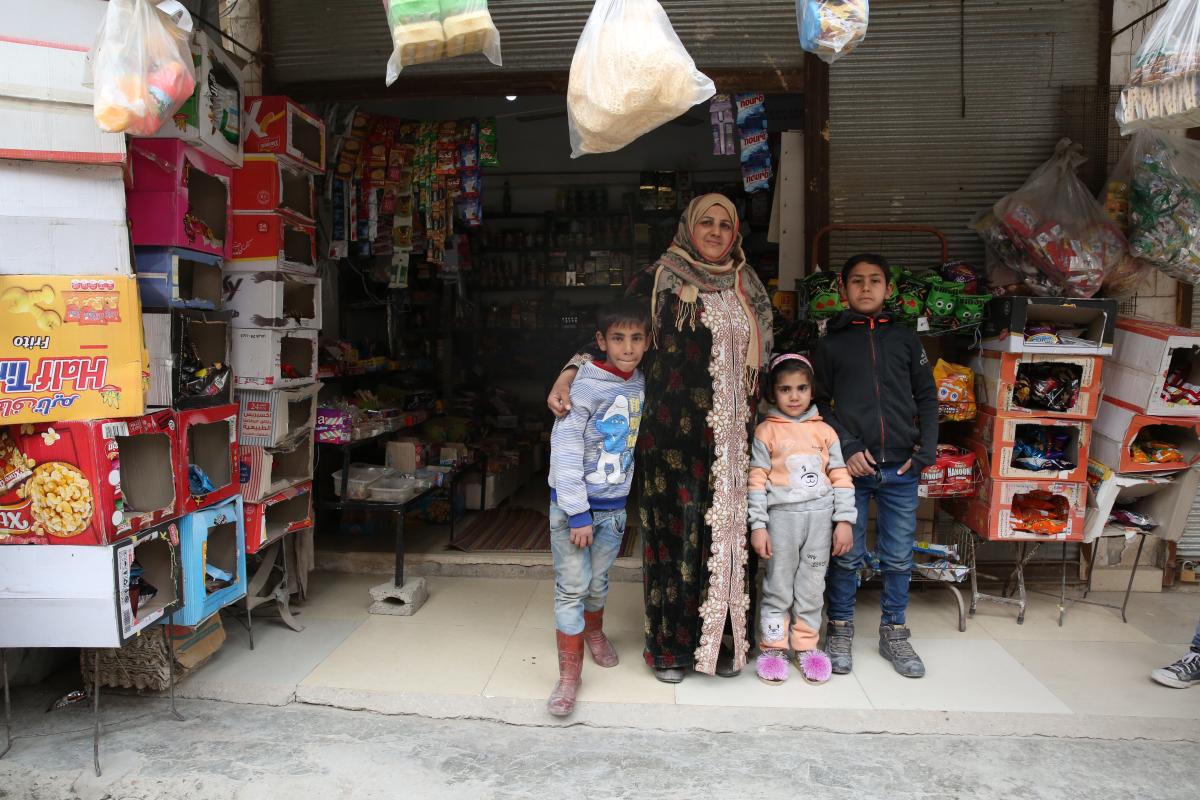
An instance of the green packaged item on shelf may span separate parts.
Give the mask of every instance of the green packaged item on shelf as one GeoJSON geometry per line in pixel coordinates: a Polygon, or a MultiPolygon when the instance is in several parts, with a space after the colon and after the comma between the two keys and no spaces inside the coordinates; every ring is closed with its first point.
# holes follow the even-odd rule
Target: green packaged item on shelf
{"type": "Polygon", "coordinates": [[[952,281],[946,281],[934,276],[928,278],[924,281],[929,287],[925,300],[924,312],[933,324],[942,324],[954,318],[955,305],[962,292],[962,285],[952,281]]]}
{"type": "Polygon", "coordinates": [[[804,279],[803,286],[808,299],[809,317],[814,320],[829,319],[846,308],[842,297],[839,279],[836,273],[825,271],[820,271],[813,274],[804,279]]]}
{"type": "Polygon", "coordinates": [[[890,309],[901,321],[914,326],[916,321],[920,317],[923,310],[928,289],[927,285],[906,271],[901,271],[899,277],[895,279],[895,287],[890,302],[890,309]]]}
{"type": "Polygon", "coordinates": [[[958,327],[975,326],[981,322],[985,306],[992,297],[991,295],[973,295],[963,294],[956,299],[954,313],[954,318],[958,327]]]}
{"type": "Polygon", "coordinates": [[[497,123],[495,117],[483,119],[480,124],[479,135],[479,164],[484,167],[500,167],[498,148],[497,123]]]}

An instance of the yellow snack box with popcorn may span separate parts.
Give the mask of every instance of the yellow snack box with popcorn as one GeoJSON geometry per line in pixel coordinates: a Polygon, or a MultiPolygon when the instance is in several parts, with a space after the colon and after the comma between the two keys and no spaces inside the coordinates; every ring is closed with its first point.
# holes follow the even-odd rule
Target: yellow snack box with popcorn
{"type": "Polygon", "coordinates": [[[165,410],[135,418],[59,423],[23,424],[0,427],[0,544],[51,544],[96,545],[111,543],[180,513],[174,474],[178,443],[173,412],[165,410]]]}
{"type": "Polygon", "coordinates": [[[149,374],[136,279],[132,277],[88,276],[0,275],[0,424],[53,422],[139,416],[145,412],[145,379],[149,374]]]}

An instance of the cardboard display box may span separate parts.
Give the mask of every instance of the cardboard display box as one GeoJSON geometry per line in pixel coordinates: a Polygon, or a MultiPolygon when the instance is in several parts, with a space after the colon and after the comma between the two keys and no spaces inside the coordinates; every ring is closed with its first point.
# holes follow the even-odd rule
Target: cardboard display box
{"type": "Polygon", "coordinates": [[[216,407],[175,412],[179,460],[176,467],[176,492],[180,499],[180,514],[187,514],[223,501],[239,493],[237,432],[238,428],[238,407],[235,403],[216,407]],[[204,491],[198,486],[192,486],[191,471],[195,466],[212,485],[212,491],[204,491]]]}
{"type": "Polygon", "coordinates": [[[319,175],[325,174],[326,165],[326,138],[324,122],[285,96],[251,96],[244,99],[245,153],[276,154],[297,166],[319,175]]]}
{"type": "Polygon", "coordinates": [[[138,247],[135,252],[138,288],[143,309],[163,310],[173,308],[189,308],[205,310],[219,310],[222,306],[223,291],[222,282],[222,260],[219,256],[176,248],[138,247]]]}
{"type": "Polygon", "coordinates": [[[1035,417],[1000,417],[980,409],[973,424],[972,439],[968,444],[975,454],[981,474],[995,478],[1076,482],[1085,480],[1091,439],[1091,425],[1082,421],[1035,417]],[[1046,471],[1027,470],[1014,465],[1016,441],[1030,426],[1044,428],[1052,435],[1064,433],[1071,437],[1064,453],[1066,458],[1077,466],[1072,470],[1046,471]]]}
{"type": "Polygon", "coordinates": [[[218,611],[244,597],[247,591],[246,550],[242,500],[239,495],[224,502],[195,512],[181,519],[181,547],[184,605],[174,620],[177,625],[194,626],[218,611]]]}
{"type": "Polygon", "coordinates": [[[232,212],[229,202],[232,167],[175,139],[137,139],[131,148],[132,183],[126,195],[132,238],[134,245],[173,246],[214,254],[229,260],[232,255],[232,212]]]}
{"type": "Polygon", "coordinates": [[[212,380],[194,383],[185,370],[185,363],[175,355],[185,353],[194,354],[207,369],[214,369],[218,363],[227,369],[232,362],[232,311],[203,311],[188,309],[174,309],[164,313],[148,313],[144,315],[145,337],[150,349],[150,392],[146,403],[152,407],[185,409],[217,406],[233,402],[233,376],[227,373],[212,380]]]}
{"type": "Polygon", "coordinates": [[[239,448],[239,470],[240,492],[247,503],[264,501],[267,497],[299,483],[312,480],[314,445],[312,438],[304,437],[286,448],[268,448],[249,446],[239,448]]]}
{"type": "Polygon", "coordinates": [[[0,276],[0,409],[0,424],[97,419],[112,416],[137,417],[146,411],[142,374],[148,369],[136,283],[132,277],[0,276]]]}
{"type": "Polygon", "coordinates": [[[248,212],[235,215],[233,221],[232,259],[227,265],[227,270],[242,272],[249,271],[280,270],[313,276],[317,270],[316,231],[314,226],[284,214],[272,212],[256,213],[248,212]]]}
{"type": "Polygon", "coordinates": [[[131,273],[124,181],[121,166],[82,166],[70,164],[0,160],[0,275],[90,275],[127,276],[131,273]]]}
{"type": "Polygon", "coordinates": [[[268,389],[291,388],[313,383],[317,369],[318,335],[317,331],[301,330],[286,332],[258,329],[239,329],[234,332],[232,359],[236,388],[268,389]]]}
{"type": "Polygon", "coordinates": [[[1200,387],[1200,331],[1137,318],[1122,318],[1117,324],[1114,355],[1105,371],[1105,396],[1117,399],[1148,415],[1185,417],[1200,416],[1200,405],[1173,404],[1163,398],[1163,390],[1169,375],[1174,372],[1180,372],[1187,383],[1200,387]]]}
{"type": "Polygon", "coordinates": [[[237,393],[240,408],[238,438],[239,445],[247,446],[276,447],[291,443],[303,437],[311,437],[317,414],[317,399],[321,384],[316,383],[290,389],[268,390],[239,389],[237,393]]]}
{"type": "Polygon", "coordinates": [[[1095,459],[1121,473],[1159,472],[1185,469],[1200,461],[1200,418],[1160,417],[1142,414],[1134,407],[1119,400],[1105,396],[1094,424],[1092,455],[1095,459]],[[1137,463],[1130,448],[1138,440],[1157,440],[1176,446],[1184,458],[1183,462],[1155,463],[1137,463]]]}
{"type": "Polygon", "coordinates": [[[1087,468],[1090,490],[1085,526],[1084,541],[1089,542],[1102,536],[1123,536],[1130,532],[1125,527],[1108,521],[1112,509],[1118,505],[1151,518],[1157,525],[1150,534],[1167,541],[1180,541],[1186,526],[1188,516],[1200,484],[1200,468],[1193,468],[1171,475],[1119,475],[1105,464],[1093,459],[1087,468]]]}
{"type": "Polygon", "coordinates": [[[313,174],[274,155],[261,154],[248,156],[240,169],[236,170],[233,177],[233,207],[235,214],[242,212],[283,212],[310,225],[315,223],[316,204],[313,174]]]}
{"type": "Polygon", "coordinates": [[[0,432],[0,544],[44,544],[93,545],[109,543],[179,514],[174,473],[178,447],[174,421],[170,412],[156,412],[139,418],[31,425],[11,425],[0,432]]]}
{"type": "Polygon", "coordinates": [[[286,535],[312,527],[313,523],[311,498],[312,492],[312,482],[308,481],[270,496],[260,503],[249,503],[245,505],[245,527],[248,539],[247,544],[248,552],[254,554],[286,535]]]}
{"type": "Polygon", "coordinates": [[[944,506],[956,520],[962,523],[988,541],[1081,541],[1083,536],[1087,487],[1086,482],[1074,483],[992,479],[982,479],[977,499],[954,499],[943,501],[944,506]],[[1061,498],[1066,529],[1061,533],[1049,535],[1016,530],[1013,508],[1017,496],[1037,491],[1061,498]]]}
{"type": "Polygon", "coordinates": [[[166,124],[155,134],[155,138],[178,139],[235,168],[243,164],[241,116],[244,93],[244,75],[237,62],[203,31],[197,30],[193,35],[191,48],[196,71],[196,87],[192,95],[175,114],[172,122],[166,124]]]}
{"type": "Polygon", "coordinates": [[[977,403],[1001,415],[1090,420],[1095,418],[1099,407],[1103,361],[1099,356],[1058,355],[1035,353],[1000,353],[992,351],[981,351],[972,361],[971,366],[977,375],[977,403]],[[1018,376],[1032,365],[1041,363],[1067,364],[1080,378],[1080,389],[1075,403],[1067,413],[1025,407],[1013,396],[1018,376]]]}
{"type": "Polygon", "coordinates": [[[406,474],[412,474],[426,466],[429,460],[429,445],[421,440],[413,437],[398,437],[386,444],[385,465],[406,474]]]}
{"type": "Polygon", "coordinates": [[[295,275],[274,271],[261,272],[230,272],[224,279],[224,306],[233,311],[233,325],[237,328],[264,328],[282,330],[307,329],[320,330],[322,325],[322,283],[319,278],[295,275]]]}
{"type": "Polygon", "coordinates": [[[23,647],[95,647],[118,648],[155,623],[178,611],[182,603],[180,532],[177,521],[171,521],[104,546],[41,547],[33,545],[0,548],[0,606],[0,648],[23,647]],[[134,580],[134,563],[141,569],[140,579],[134,580]]]}
{"type": "Polygon", "coordinates": [[[0,87],[0,159],[17,159],[95,165],[122,165],[126,159],[125,134],[104,132],[96,125],[93,114],[93,89],[82,84],[87,54],[86,48],[71,44],[35,40],[29,37],[0,39],[0,64],[4,64],[4,79],[0,87]]]}
{"type": "Polygon", "coordinates": [[[1118,312],[1118,301],[1105,299],[1078,299],[1039,297],[998,297],[988,302],[983,319],[981,347],[988,350],[1013,353],[1037,353],[1108,356],[1114,351],[1114,333],[1118,312]],[[1061,341],[1052,341],[1050,337],[1025,334],[1026,329],[1040,323],[1052,325],[1060,329],[1070,329],[1073,334],[1057,337],[1061,341]]]}

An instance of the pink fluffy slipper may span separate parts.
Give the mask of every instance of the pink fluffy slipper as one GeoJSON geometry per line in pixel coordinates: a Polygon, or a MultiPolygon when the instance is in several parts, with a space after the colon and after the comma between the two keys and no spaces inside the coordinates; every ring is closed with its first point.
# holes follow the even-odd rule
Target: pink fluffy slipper
{"type": "Polygon", "coordinates": [[[779,685],[787,680],[789,673],[788,661],[785,651],[778,649],[768,649],[761,651],[756,660],[756,673],[760,680],[770,685],[779,685]]]}
{"type": "Polygon", "coordinates": [[[832,674],[832,666],[828,655],[821,650],[815,649],[800,652],[796,654],[796,663],[806,682],[813,684],[822,684],[828,681],[832,674]]]}

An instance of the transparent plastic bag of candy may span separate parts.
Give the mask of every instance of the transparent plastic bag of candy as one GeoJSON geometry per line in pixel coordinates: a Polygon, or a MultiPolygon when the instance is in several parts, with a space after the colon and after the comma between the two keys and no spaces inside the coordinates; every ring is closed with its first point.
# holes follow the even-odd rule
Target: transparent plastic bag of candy
{"type": "Polygon", "coordinates": [[[802,50],[816,55],[822,60],[830,64],[851,52],[866,35],[868,25],[869,9],[869,0],[796,0],[796,13],[802,50]]]}
{"type": "Polygon", "coordinates": [[[389,86],[396,80],[404,67],[481,51],[495,66],[502,66],[500,35],[491,17],[486,0],[383,0],[393,44],[393,51],[388,63],[385,83],[389,86]]]}
{"type": "Polygon", "coordinates": [[[1116,117],[1122,136],[1143,129],[1184,129],[1200,125],[1200,5],[1194,0],[1171,0],[1146,35],[1132,63],[1130,76],[1118,102],[1116,117]]]}
{"type": "Polygon", "coordinates": [[[174,0],[156,5],[148,0],[110,0],[94,46],[88,56],[85,84],[93,87],[94,119],[102,130],[115,133],[125,132],[136,136],[150,136],[158,131],[192,95],[196,84],[195,68],[189,44],[192,21],[188,11],[174,0]]]}
{"type": "Polygon", "coordinates": [[[567,104],[572,157],[619,150],[644,134],[676,118],[716,94],[713,82],[698,70],[657,0],[597,0],[581,35],[573,57],[569,78],[567,104]]]}
{"type": "Polygon", "coordinates": [[[976,215],[967,226],[978,234],[985,245],[985,267],[989,286],[994,294],[1021,294],[1032,293],[1038,296],[1062,296],[1063,292],[1061,287],[1053,283],[1043,274],[1014,242],[992,208],[987,208],[976,215]]]}
{"type": "Polygon", "coordinates": [[[1130,201],[1130,252],[1174,279],[1200,286],[1200,143],[1179,136],[1158,131],[1145,131],[1135,135],[1127,150],[1131,160],[1130,201]]]}
{"type": "Polygon", "coordinates": [[[1032,264],[1068,297],[1088,298],[1098,294],[1106,276],[1116,268],[1128,252],[1127,244],[1120,231],[1074,172],[1085,160],[1079,146],[1064,138],[1056,146],[1054,156],[1034,171],[1024,185],[995,204],[993,211],[1013,243],[1032,264]]]}
{"type": "MultiPolygon", "coordinates": [[[[1099,201],[1106,214],[1128,240],[1130,233],[1130,211],[1133,164],[1138,154],[1144,152],[1144,138],[1151,134],[1139,133],[1133,137],[1107,179],[1099,197],[1099,201]]],[[[1101,294],[1107,298],[1122,300],[1128,299],[1143,289],[1154,275],[1154,266],[1129,252],[1105,278],[1101,294]]]]}

